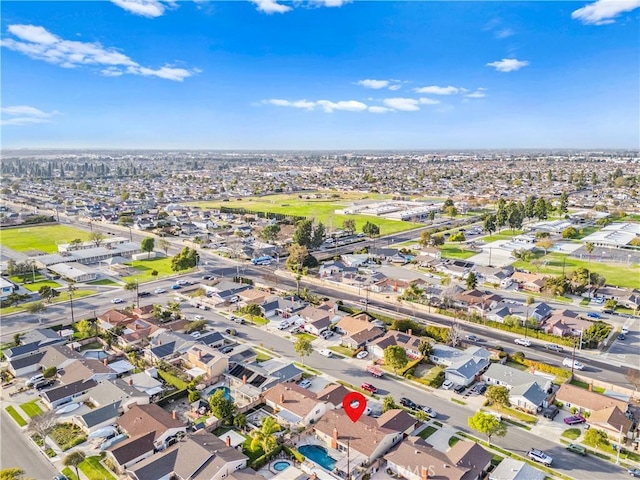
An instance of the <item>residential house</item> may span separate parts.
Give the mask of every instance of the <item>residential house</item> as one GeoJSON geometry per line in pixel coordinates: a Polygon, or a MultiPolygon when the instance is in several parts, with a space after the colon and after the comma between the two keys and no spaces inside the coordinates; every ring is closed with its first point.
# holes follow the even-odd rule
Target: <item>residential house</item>
{"type": "Polygon", "coordinates": [[[541,303],[536,303],[530,306],[530,311],[528,316],[534,319],[540,323],[549,317],[553,312],[553,308],[544,302],[539,302],[541,303]]]}
{"type": "Polygon", "coordinates": [[[156,404],[150,404],[146,405],[134,405],[118,419],[117,424],[130,437],[134,437],[152,432],[154,433],[154,438],[153,442],[156,449],[164,445],[170,439],[180,434],[186,434],[186,428],[183,422],[177,419],[176,413],[171,414],[156,404]]]}
{"type": "Polygon", "coordinates": [[[337,450],[343,452],[349,451],[350,461],[348,466],[346,459],[341,463],[335,465],[337,469],[346,472],[348,467],[352,470],[349,474],[361,467],[367,468],[377,459],[384,455],[407,435],[415,430],[416,420],[403,410],[389,410],[377,419],[363,415],[356,423],[351,423],[343,409],[338,410],[330,410],[316,423],[314,428],[317,439],[324,443],[327,449],[337,450]]]}
{"type": "Polygon", "coordinates": [[[276,414],[279,423],[293,427],[305,427],[315,423],[330,409],[335,407],[326,402],[318,399],[316,393],[309,391],[293,383],[286,384],[277,384],[264,393],[263,396],[266,405],[273,409],[276,414]]]}
{"type": "Polygon", "coordinates": [[[572,385],[568,383],[563,383],[556,393],[556,400],[563,403],[565,409],[570,409],[575,407],[579,413],[587,413],[590,415],[597,411],[613,407],[618,407],[621,411],[626,412],[629,404],[628,402],[615,397],[613,397],[586,390],[580,387],[572,385]]]}
{"type": "Polygon", "coordinates": [[[305,331],[314,335],[320,335],[322,332],[327,330],[331,325],[331,321],[334,316],[333,312],[310,306],[309,306],[298,312],[298,315],[304,323],[304,329],[305,331]]]}
{"type": "Polygon", "coordinates": [[[8,296],[17,291],[18,291],[19,287],[14,283],[3,277],[0,277],[0,300],[5,300],[8,296]]]}
{"type": "Polygon", "coordinates": [[[334,409],[338,408],[342,408],[342,403],[344,398],[350,391],[342,385],[338,384],[329,384],[316,394],[316,398],[320,401],[326,402],[330,406],[334,409]]]}
{"type": "Polygon", "coordinates": [[[212,285],[208,285],[205,283],[201,283],[200,287],[206,291],[207,296],[213,301],[218,303],[227,302],[235,297],[238,297],[240,293],[253,288],[250,285],[238,283],[226,280],[222,280],[212,285]]]}
{"type": "Polygon", "coordinates": [[[511,277],[512,281],[518,284],[521,289],[524,290],[537,293],[541,292],[544,285],[544,281],[546,277],[542,275],[534,273],[530,273],[515,271],[511,277]]]}
{"type": "Polygon", "coordinates": [[[21,338],[21,344],[17,346],[3,350],[4,355],[8,365],[8,369],[11,374],[15,376],[23,376],[35,373],[41,368],[41,362],[44,355],[44,347],[51,345],[58,345],[64,343],[67,339],[56,332],[48,328],[41,328],[28,331],[21,338]]]}
{"type": "Polygon", "coordinates": [[[260,305],[264,303],[267,298],[272,295],[267,291],[254,288],[249,289],[245,290],[238,293],[239,298],[241,303],[245,305],[260,305]]]}
{"type": "Polygon", "coordinates": [[[481,347],[470,347],[463,351],[446,345],[438,344],[434,344],[432,353],[429,358],[432,362],[445,367],[445,378],[453,382],[454,384],[466,386],[472,383],[489,367],[490,363],[491,352],[481,347]]]}
{"type": "Polygon", "coordinates": [[[457,442],[448,452],[444,453],[435,449],[419,436],[405,438],[395,449],[384,456],[387,463],[387,468],[396,474],[408,480],[424,480],[428,478],[433,478],[447,480],[477,480],[483,478],[483,474],[490,467],[492,455],[474,442],[466,441],[457,442]]]}
{"type": "Polygon", "coordinates": [[[58,369],[58,376],[61,383],[66,384],[75,382],[79,380],[94,380],[97,382],[110,379],[115,379],[118,373],[110,368],[105,360],[101,361],[94,359],[84,357],[81,359],[77,359],[67,363],[63,367],[58,369]]]}
{"type": "Polygon", "coordinates": [[[426,247],[421,247],[418,251],[418,255],[422,256],[431,257],[429,258],[440,260],[442,256],[442,253],[440,249],[436,247],[428,246],[424,246],[426,247]]]}
{"type": "Polygon", "coordinates": [[[210,433],[203,431],[199,431],[176,444],[129,467],[126,472],[132,480],[166,480],[173,478],[200,480],[216,480],[234,478],[245,480],[247,477],[238,472],[247,466],[248,457],[210,433]]]}
{"type": "Polygon", "coordinates": [[[499,303],[503,301],[502,297],[496,294],[489,292],[483,292],[476,289],[471,290],[467,290],[454,295],[452,299],[454,306],[470,311],[477,311],[482,314],[491,309],[496,307],[499,303]]]}
{"type": "Polygon", "coordinates": [[[476,265],[473,271],[479,277],[486,282],[492,284],[504,285],[509,286],[512,276],[515,270],[511,265],[509,265],[502,267],[496,267],[476,265]]]}
{"type": "Polygon", "coordinates": [[[502,460],[494,470],[489,473],[488,480],[544,480],[548,477],[546,473],[537,469],[528,463],[517,459],[507,457],[502,460]]]}
{"type": "Polygon", "coordinates": [[[237,364],[230,366],[229,371],[224,374],[232,391],[232,396],[237,399],[242,398],[247,402],[254,402],[260,397],[262,393],[279,383],[294,382],[302,378],[303,371],[299,369],[292,363],[286,363],[277,359],[272,359],[264,362],[248,364],[237,364]]]}
{"type": "Polygon", "coordinates": [[[293,296],[291,297],[272,297],[260,305],[261,312],[265,318],[273,319],[273,317],[289,318],[294,315],[299,311],[305,308],[307,304],[299,298],[293,296]]]}
{"type": "Polygon", "coordinates": [[[404,264],[408,262],[406,257],[400,253],[399,249],[391,248],[370,248],[368,252],[369,257],[376,260],[392,263],[397,263],[404,264]]]}
{"type": "Polygon", "coordinates": [[[384,358],[384,349],[391,345],[398,345],[403,347],[407,353],[407,356],[413,359],[418,359],[421,355],[419,350],[419,346],[422,339],[420,337],[412,335],[411,329],[406,333],[393,330],[386,333],[386,334],[370,343],[369,350],[376,358],[384,358]]]}
{"type": "Polygon", "coordinates": [[[189,348],[197,343],[195,338],[187,334],[175,332],[168,332],[164,331],[159,333],[152,337],[150,346],[144,350],[144,355],[146,359],[154,364],[174,358],[186,352],[189,348]]]}
{"type": "Polygon", "coordinates": [[[509,394],[511,405],[521,410],[534,414],[538,411],[539,408],[548,406],[547,399],[549,395],[548,392],[542,389],[538,382],[534,381],[519,385],[517,385],[510,389],[509,394]]]}
{"type": "Polygon", "coordinates": [[[474,267],[474,263],[461,260],[446,260],[436,266],[436,270],[447,275],[457,278],[461,279],[465,278],[472,269],[474,267]]]}
{"type": "Polygon", "coordinates": [[[633,424],[633,420],[626,415],[621,409],[616,406],[612,406],[596,411],[588,417],[588,422],[591,428],[596,428],[607,433],[607,435],[619,443],[629,436],[631,432],[631,428],[633,424]]]}
{"type": "Polygon", "coordinates": [[[140,434],[129,438],[112,446],[106,450],[107,457],[114,466],[119,474],[124,474],[126,469],[147,458],[153,455],[155,450],[154,439],[155,441],[155,431],[140,434]]]}
{"type": "Polygon", "coordinates": [[[594,324],[592,322],[581,317],[580,314],[572,310],[564,309],[565,310],[556,311],[541,324],[542,328],[546,333],[562,337],[567,336],[576,336],[594,324]]]}
{"type": "Polygon", "coordinates": [[[82,402],[88,399],[88,392],[98,384],[95,380],[79,380],[72,383],[51,388],[42,392],[41,395],[42,402],[51,409],[55,409],[68,403],[77,402],[82,402]]]}
{"type": "Polygon", "coordinates": [[[72,421],[89,434],[102,428],[111,425],[115,423],[117,419],[122,413],[121,402],[117,401],[91,410],[83,414],[75,415],[72,419],[72,421]]]}
{"type": "Polygon", "coordinates": [[[229,368],[229,359],[228,355],[222,353],[218,350],[212,347],[205,345],[197,344],[190,347],[182,356],[184,364],[188,367],[187,373],[193,378],[203,375],[206,381],[214,379],[223,375],[229,368]]]}
{"type": "Polygon", "coordinates": [[[164,389],[164,383],[158,379],[157,369],[154,367],[146,369],[144,372],[135,373],[127,377],[123,378],[130,386],[144,393],[150,397],[153,397],[160,394],[164,389]]]}
{"type": "Polygon", "coordinates": [[[136,320],[132,313],[124,310],[115,309],[111,309],[101,314],[97,317],[98,323],[99,328],[103,331],[107,331],[117,326],[123,327],[136,320]]]}
{"type": "Polygon", "coordinates": [[[535,412],[538,407],[544,407],[548,406],[548,402],[552,398],[551,379],[541,375],[536,375],[497,363],[492,363],[482,377],[488,384],[505,386],[509,391],[510,402],[515,407],[526,411],[535,412]]]}

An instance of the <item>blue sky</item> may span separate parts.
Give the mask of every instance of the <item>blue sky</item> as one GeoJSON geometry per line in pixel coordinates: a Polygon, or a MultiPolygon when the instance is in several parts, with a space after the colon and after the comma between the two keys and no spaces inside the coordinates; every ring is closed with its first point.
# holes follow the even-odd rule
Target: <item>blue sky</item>
{"type": "Polygon", "coordinates": [[[25,147],[254,149],[609,148],[640,148],[640,0],[600,0],[593,2],[348,2],[333,0],[288,3],[271,0],[212,2],[146,0],[118,0],[85,2],[3,2],[0,38],[2,61],[2,144],[5,149],[25,147]]]}

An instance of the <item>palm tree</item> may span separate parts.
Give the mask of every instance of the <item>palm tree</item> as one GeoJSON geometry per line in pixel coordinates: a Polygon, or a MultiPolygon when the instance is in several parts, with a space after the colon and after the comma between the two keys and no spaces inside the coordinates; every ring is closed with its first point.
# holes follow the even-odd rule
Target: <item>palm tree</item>
{"type": "Polygon", "coordinates": [[[585,245],[585,249],[589,255],[588,258],[588,264],[589,268],[588,275],[589,281],[588,279],[589,287],[589,297],[591,297],[591,273],[590,266],[591,258],[591,254],[594,250],[594,244],[590,242],[586,242],[585,245]]]}
{"type": "Polygon", "coordinates": [[[67,289],[69,297],[70,303],[71,315],[72,325],[76,324],[75,323],[74,317],[73,298],[73,292],[78,289],[75,285],[75,281],[69,279],[67,289]]]}
{"type": "Polygon", "coordinates": [[[127,291],[134,291],[135,289],[136,295],[137,305],[139,309],[139,302],[138,289],[139,285],[137,279],[133,281],[127,282],[123,288],[127,291]]]}
{"type": "Polygon", "coordinates": [[[254,450],[260,446],[266,454],[274,450],[277,446],[277,439],[274,434],[282,429],[280,426],[272,417],[267,417],[263,419],[261,427],[251,433],[251,449],[254,450]]]}
{"type": "Polygon", "coordinates": [[[76,450],[65,457],[62,462],[64,466],[73,467],[75,468],[77,478],[80,478],[78,470],[78,465],[82,463],[85,459],[85,454],[80,450],[76,450]]]}

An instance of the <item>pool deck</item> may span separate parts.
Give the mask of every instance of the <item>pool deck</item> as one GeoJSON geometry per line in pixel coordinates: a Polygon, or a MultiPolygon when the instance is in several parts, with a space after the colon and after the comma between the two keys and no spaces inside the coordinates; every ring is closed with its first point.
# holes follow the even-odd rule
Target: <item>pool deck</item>
{"type": "MultiPolygon", "coordinates": [[[[348,457],[346,452],[330,448],[320,440],[316,439],[314,435],[310,435],[298,442],[298,448],[305,445],[312,445],[321,447],[327,451],[327,455],[335,460],[335,466],[334,468],[344,472],[350,467],[352,472],[361,464],[367,460],[367,458],[361,454],[351,451],[348,457]]],[[[307,460],[302,464],[309,469],[314,467],[323,469],[326,472],[333,473],[326,469],[321,465],[311,460],[307,460]]]]}

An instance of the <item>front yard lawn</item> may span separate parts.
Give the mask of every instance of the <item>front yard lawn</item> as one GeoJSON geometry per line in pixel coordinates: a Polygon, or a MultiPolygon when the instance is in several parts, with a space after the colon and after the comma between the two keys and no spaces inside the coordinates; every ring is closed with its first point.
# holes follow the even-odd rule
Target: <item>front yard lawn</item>
{"type": "Polygon", "coordinates": [[[13,418],[20,427],[23,427],[27,425],[27,423],[25,419],[17,412],[13,406],[9,406],[5,408],[5,409],[9,415],[13,418]]]}
{"type": "Polygon", "coordinates": [[[69,467],[65,467],[62,471],[61,473],[66,476],[69,480],[79,480],[75,473],[76,472],[69,467]]]}
{"type": "Polygon", "coordinates": [[[43,413],[43,411],[37,403],[37,400],[33,400],[31,401],[20,405],[20,408],[31,418],[32,418],[43,413]]]}
{"type": "Polygon", "coordinates": [[[92,285],[112,285],[117,287],[118,283],[110,279],[104,278],[106,279],[102,279],[90,282],[87,282],[87,284],[92,285]]]}
{"type": "Polygon", "coordinates": [[[355,352],[351,349],[347,347],[341,346],[330,346],[329,349],[341,355],[345,356],[349,358],[353,357],[353,353],[355,352]]]}
{"type": "Polygon", "coordinates": [[[297,333],[293,335],[294,337],[299,338],[304,338],[308,340],[310,342],[312,342],[318,338],[312,335],[307,333],[301,332],[302,333],[297,333]]]}
{"type": "Polygon", "coordinates": [[[256,360],[258,363],[270,360],[272,357],[262,352],[258,351],[257,353],[256,360]]]}
{"type": "Polygon", "coordinates": [[[515,409],[507,407],[498,407],[494,409],[506,417],[509,416],[515,419],[529,424],[533,424],[537,423],[537,417],[515,409]]]}
{"type": "MultiPolygon", "coordinates": [[[[586,390],[588,390],[590,385],[586,382],[581,381],[574,379],[570,381],[571,386],[572,385],[577,386],[586,390]]],[[[603,394],[605,393],[605,389],[601,387],[599,387],[593,386],[592,390],[596,393],[603,394]]]]}
{"type": "Polygon", "coordinates": [[[438,430],[439,429],[431,425],[429,425],[423,429],[418,435],[421,439],[426,439],[438,430]]]}
{"type": "Polygon", "coordinates": [[[86,441],[87,437],[79,426],[69,423],[62,423],[54,426],[48,435],[60,448],[63,452],[69,449],[86,441]]]}
{"type": "Polygon", "coordinates": [[[79,470],[83,472],[90,480],[117,480],[100,462],[102,457],[98,456],[90,456],[78,466],[79,470]]]}
{"type": "Polygon", "coordinates": [[[575,440],[581,436],[582,432],[580,428],[569,428],[563,432],[561,436],[567,438],[571,440],[575,440]]]}

